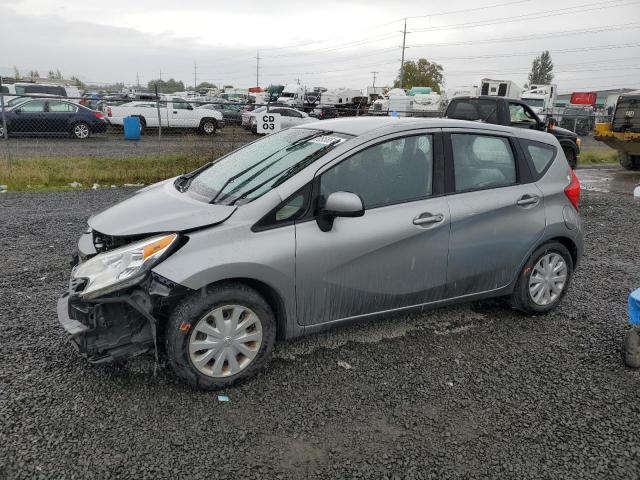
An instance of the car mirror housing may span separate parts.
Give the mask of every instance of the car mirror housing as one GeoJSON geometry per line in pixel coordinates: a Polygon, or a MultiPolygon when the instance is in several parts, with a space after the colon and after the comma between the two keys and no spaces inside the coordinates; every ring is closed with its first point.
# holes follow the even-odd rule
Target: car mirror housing
{"type": "Polygon", "coordinates": [[[319,228],[323,231],[331,231],[335,217],[359,217],[364,215],[365,210],[362,198],[358,195],[352,192],[338,191],[330,194],[327,199],[323,208],[321,209],[317,220],[319,228]]]}

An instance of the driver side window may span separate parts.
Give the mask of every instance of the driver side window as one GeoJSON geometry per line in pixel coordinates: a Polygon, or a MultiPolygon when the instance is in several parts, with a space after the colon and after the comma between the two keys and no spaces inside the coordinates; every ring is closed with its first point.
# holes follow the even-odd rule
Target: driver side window
{"type": "Polygon", "coordinates": [[[392,140],[367,148],[346,159],[323,174],[320,179],[321,203],[332,193],[339,191],[345,191],[360,194],[366,209],[416,200],[430,196],[432,192],[433,158],[433,137],[429,135],[416,135],[392,140]]]}
{"type": "Polygon", "coordinates": [[[536,123],[536,120],[524,106],[519,104],[511,103],[509,104],[510,120],[510,124],[526,123],[530,123],[532,124],[536,123]]]}

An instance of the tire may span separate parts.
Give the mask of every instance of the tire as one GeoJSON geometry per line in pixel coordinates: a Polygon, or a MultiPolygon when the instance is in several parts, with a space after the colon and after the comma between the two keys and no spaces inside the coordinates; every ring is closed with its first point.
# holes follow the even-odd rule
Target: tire
{"type": "Polygon", "coordinates": [[[140,116],[139,115],[140,129],[140,135],[142,135],[146,127],[146,120],[144,117],[140,116]]]}
{"type": "Polygon", "coordinates": [[[228,387],[253,376],[264,367],[269,359],[276,337],[276,321],[272,310],[265,300],[254,290],[242,284],[236,283],[227,283],[200,290],[183,300],[171,314],[166,327],[166,351],[169,362],[178,377],[194,388],[208,391],[228,387]],[[236,339],[223,329],[233,326],[232,321],[238,310],[242,310],[238,327],[248,321],[250,326],[242,331],[236,330],[236,339]],[[261,336],[260,341],[237,342],[249,336],[252,340],[261,336]],[[201,345],[212,345],[218,348],[195,350],[201,345]],[[251,324],[252,314],[256,316],[257,323],[251,324]],[[248,352],[253,358],[246,356],[241,352],[248,352]],[[229,362],[234,357],[236,366],[229,362]],[[241,351],[239,343],[245,346],[241,351]],[[197,366],[198,359],[202,362],[197,366]]]}
{"type": "Polygon", "coordinates": [[[91,130],[89,125],[85,122],[78,122],[73,124],[71,129],[71,133],[72,137],[81,140],[86,140],[91,134],[91,130]]]}
{"type": "Polygon", "coordinates": [[[629,330],[625,336],[623,352],[623,358],[626,365],[631,368],[640,368],[640,329],[636,327],[629,330]]]}
{"type": "Polygon", "coordinates": [[[577,167],[577,160],[575,152],[570,148],[567,147],[563,148],[564,152],[570,167],[575,170],[577,167]]]}
{"type": "Polygon", "coordinates": [[[0,123],[0,140],[4,140],[4,128],[1,122],[0,123]]]}
{"type": "Polygon", "coordinates": [[[573,263],[571,255],[565,246],[558,242],[552,241],[539,247],[531,256],[520,273],[510,300],[512,307],[527,314],[544,314],[554,309],[560,302],[566,293],[573,273],[573,263]],[[541,269],[545,265],[540,263],[544,258],[558,260],[554,267],[553,261],[546,264],[553,271],[560,266],[559,258],[564,262],[564,266],[557,273],[559,279],[564,275],[564,280],[549,283],[535,280],[545,277],[541,274],[541,269]],[[533,298],[539,294],[539,299],[533,298]],[[549,285],[554,284],[553,290],[549,285]]]}
{"type": "Polygon", "coordinates": [[[211,135],[215,134],[217,127],[217,123],[215,119],[205,118],[201,120],[199,129],[199,133],[203,135],[211,135]]]}
{"type": "Polygon", "coordinates": [[[640,169],[640,157],[631,155],[629,153],[622,151],[618,151],[618,157],[620,165],[625,169],[631,171],[640,169]]]}

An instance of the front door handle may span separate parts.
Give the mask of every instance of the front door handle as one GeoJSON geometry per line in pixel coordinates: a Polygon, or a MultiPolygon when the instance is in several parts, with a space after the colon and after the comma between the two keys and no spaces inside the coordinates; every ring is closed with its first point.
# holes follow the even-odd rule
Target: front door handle
{"type": "Polygon", "coordinates": [[[423,213],[413,218],[413,225],[425,225],[437,223],[442,222],[444,218],[444,215],[438,214],[433,215],[429,213],[423,213]]]}
{"type": "Polygon", "coordinates": [[[174,110],[173,113],[173,114],[177,114],[178,112],[174,110]]]}
{"type": "Polygon", "coordinates": [[[516,203],[519,206],[525,206],[534,205],[538,203],[539,201],[539,197],[535,195],[531,195],[527,194],[519,198],[516,203]]]}

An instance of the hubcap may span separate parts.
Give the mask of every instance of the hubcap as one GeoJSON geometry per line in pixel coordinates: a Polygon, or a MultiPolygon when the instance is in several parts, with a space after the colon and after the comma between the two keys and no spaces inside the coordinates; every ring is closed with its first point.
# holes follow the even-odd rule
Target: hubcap
{"type": "Polygon", "coordinates": [[[206,133],[211,133],[213,132],[215,127],[214,126],[212,123],[208,122],[204,124],[204,129],[206,133]]]}
{"type": "Polygon", "coordinates": [[[84,138],[88,137],[89,133],[88,127],[83,124],[79,124],[81,125],[76,125],[75,129],[75,133],[78,138],[84,138]]]}
{"type": "Polygon", "coordinates": [[[259,317],[249,308],[239,305],[227,305],[213,310],[200,319],[193,329],[189,339],[189,352],[190,360],[197,370],[208,376],[216,378],[226,377],[234,375],[246,368],[253,360],[261,347],[262,339],[262,327],[259,317]]]}
{"type": "Polygon", "coordinates": [[[533,268],[529,278],[529,290],[530,296],[534,303],[541,306],[545,306],[554,302],[561,294],[566,285],[567,275],[567,266],[563,257],[556,253],[550,253],[543,256],[533,268]]]}

